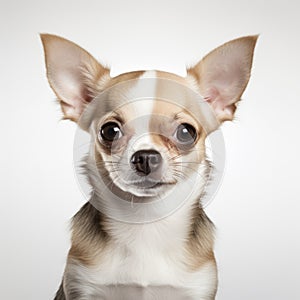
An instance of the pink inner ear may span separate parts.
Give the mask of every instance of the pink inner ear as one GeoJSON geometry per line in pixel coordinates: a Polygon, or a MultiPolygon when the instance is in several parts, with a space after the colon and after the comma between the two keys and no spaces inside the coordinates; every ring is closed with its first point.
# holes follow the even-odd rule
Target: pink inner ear
{"type": "MultiPolygon", "coordinates": [[[[210,104],[219,118],[226,119],[231,119],[234,113],[235,109],[235,104],[230,103],[230,96],[221,95],[219,91],[215,88],[209,88],[204,95],[204,100],[210,104]]],[[[233,103],[236,101],[232,101],[233,103]]]]}
{"type": "Polygon", "coordinates": [[[63,101],[61,101],[62,108],[64,113],[65,113],[66,117],[69,117],[75,119],[79,119],[79,118],[81,114],[84,109],[84,107],[80,100],[77,100],[75,97],[72,105],[67,103],[63,101]],[[74,103],[74,107],[73,105],[74,103]]]}
{"type": "Polygon", "coordinates": [[[240,60],[235,61],[232,57],[225,58],[222,54],[221,57],[216,57],[214,61],[211,56],[202,62],[201,70],[202,72],[200,85],[204,98],[212,107],[220,120],[232,120],[235,109],[235,104],[239,99],[248,80],[248,71],[239,66],[240,60]]]}
{"type": "Polygon", "coordinates": [[[84,90],[82,77],[80,73],[80,67],[76,66],[70,66],[63,68],[57,67],[54,74],[51,77],[52,80],[56,88],[56,92],[57,92],[64,102],[72,106],[78,105],[76,100],[84,100],[84,90]]]}
{"type": "Polygon", "coordinates": [[[216,88],[212,88],[208,90],[204,93],[204,100],[207,101],[207,102],[212,104],[216,99],[218,97],[219,93],[216,88]]]}
{"type": "Polygon", "coordinates": [[[205,88],[204,93],[205,97],[209,98],[211,102],[219,101],[218,105],[222,109],[238,100],[240,93],[241,88],[244,86],[247,74],[247,71],[242,68],[239,64],[243,64],[238,58],[228,57],[221,55],[221,57],[216,57],[214,61],[211,62],[212,58],[203,62],[203,72],[205,72],[203,76],[203,82],[200,84],[205,88]]]}

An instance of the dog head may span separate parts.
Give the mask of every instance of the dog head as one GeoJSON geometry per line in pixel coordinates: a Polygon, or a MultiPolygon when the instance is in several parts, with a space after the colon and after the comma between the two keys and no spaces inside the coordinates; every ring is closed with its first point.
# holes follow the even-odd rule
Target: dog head
{"type": "MultiPolygon", "coordinates": [[[[243,37],[229,42],[212,51],[193,67],[187,69],[187,76],[183,77],[160,71],[137,71],[111,77],[109,69],[103,66],[87,52],[75,44],[63,38],[47,34],[41,35],[45,53],[48,80],[60,103],[65,118],[77,122],[79,126],[92,135],[93,146],[88,159],[87,167],[92,174],[96,170],[109,188],[124,198],[157,198],[173,190],[195,174],[199,175],[199,183],[204,180],[208,167],[206,159],[205,141],[208,134],[217,129],[222,122],[233,119],[237,104],[249,81],[254,48],[258,36],[243,37]],[[95,167],[91,167],[91,160],[95,161],[95,167]]],[[[99,184],[92,179],[94,187],[99,184]]]]}

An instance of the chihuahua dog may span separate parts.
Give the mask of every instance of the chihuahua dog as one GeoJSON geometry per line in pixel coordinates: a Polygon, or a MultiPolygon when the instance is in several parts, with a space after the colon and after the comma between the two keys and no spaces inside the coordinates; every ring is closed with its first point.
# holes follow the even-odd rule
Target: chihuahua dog
{"type": "Polygon", "coordinates": [[[80,128],[90,134],[91,145],[84,164],[86,175],[93,191],[90,199],[72,219],[72,241],[62,282],[55,299],[59,300],[110,299],[161,299],[168,300],[181,299],[214,300],[217,290],[217,269],[214,254],[214,226],[203,210],[202,199],[211,164],[207,158],[205,141],[210,134],[218,129],[222,122],[232,120],[238,103],[249,81],[257,36],[247,36],[230,41],[212,51],[196,64],[188,69],[185,77],[161,71],[134,71],[111,78],[110,70],[102,65],[86,51],[72,42],[54,35],[42,34],[48,80],[59,101],[64,117],[77,123],[80,128]]]}

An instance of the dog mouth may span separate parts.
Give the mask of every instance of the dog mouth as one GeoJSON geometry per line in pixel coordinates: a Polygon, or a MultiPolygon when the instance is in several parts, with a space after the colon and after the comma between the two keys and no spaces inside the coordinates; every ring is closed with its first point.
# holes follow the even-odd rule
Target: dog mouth
{"type": "Polygon", "coordinates": [[[152,190],[160,188],[164,186],[174,185],[175,183],[176,182],[171,182],[159,181],[151,179],[145,179],[147,178],[140,180],[136,180],[129,183],[129,185],[134,187],[140,190],[152,190]]]}
{"type": "Polygon", "coordinates": [[[158,197],[160,194],[160,198],[165,193],[169,191],[170,191],[172,186],[175,185],[175,182],[159,181],[158,181],[151,179],[141,179],[143,180],[138,180],[132,181],[129,183],[127,188],[130,193],[138,197],[158,197]]]}

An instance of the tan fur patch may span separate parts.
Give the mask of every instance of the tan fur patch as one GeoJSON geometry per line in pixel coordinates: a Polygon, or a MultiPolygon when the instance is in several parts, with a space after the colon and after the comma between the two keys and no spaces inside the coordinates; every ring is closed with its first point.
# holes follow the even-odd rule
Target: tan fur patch
{"type": "Polygon", "coordinates": [[[199,207],[197,202],[193,211],[192,224],[190,228],[189,236],[186,244],[187,256],[186,264],[188,268],[192,271],[198,270],[205,264],[209,262],[215,262],[213,250],[214,246],[214,226],[213,224],[206,215],[202,208],[199,207]]]}
{"type": "Polygon", "coordinates": [[[88,201],[74,217],[72,221],[72,245],[69,254],[68,258],[79,262],[84,265],[90,266],[94,264],[97,257],[97,262],[99,262],[99,257],[100,253],[104,251],[105,246],[107,246],[109,241],[109,237],[103,225],[105,217],[95,208],[88,201]]]}
{"type": "Polygon", "coordinates": [[[109,88],[119,83],[132,80],[137,79],[142,76],[145,72],[146,71],[133,71],[135,72],[130,72],[118,75],[119,76],[113,77],[112,77],[110,81],[109,81],[105,87],[105,88],[109,88]]]}

